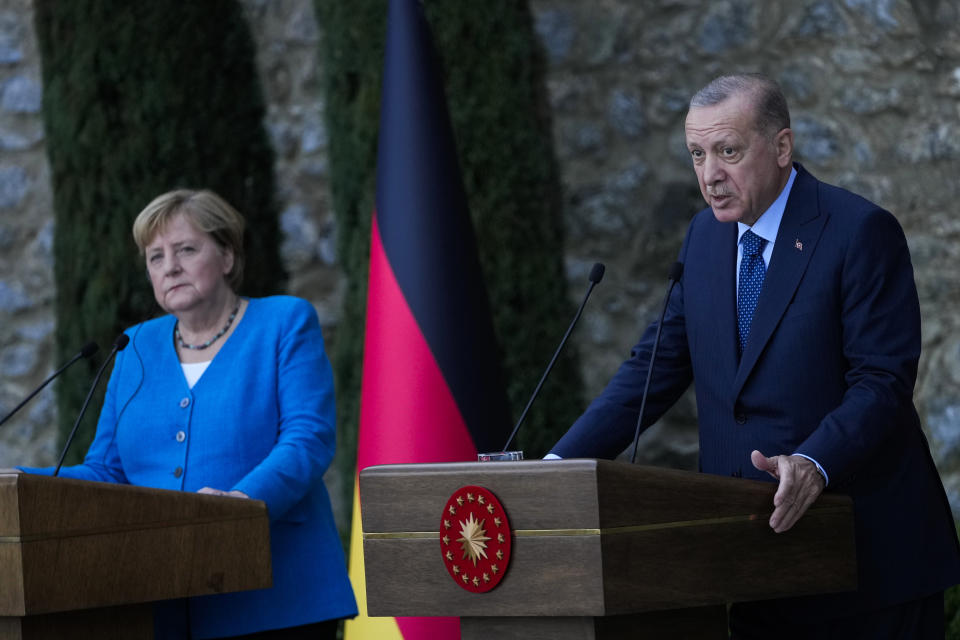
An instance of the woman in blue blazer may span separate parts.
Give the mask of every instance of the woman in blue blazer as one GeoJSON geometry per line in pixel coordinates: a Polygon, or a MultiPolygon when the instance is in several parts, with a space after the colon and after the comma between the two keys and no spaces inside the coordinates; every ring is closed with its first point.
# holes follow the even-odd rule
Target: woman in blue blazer
{"type": "Polygon", "coordinates": [[[222,638],[257,633],[256,638],[335,637],[338,619],[355,616],[357,610],[323,477],[335,450],[334,386],[315,310],[308,302],[294,297],[242,298],[234,292],[243,274],[243,218],[212,191],[177,190],[157,197],[136,219],[132,233],[145,260],[156,300],[168,314],[127,329],[131,344],[117,356],[93,442],[82,465],[61,469],[62,476],[264,500],[269,512],[274,587],[268,589],[192,598],[183,606],[157,606],[157,635],[180,638],[222,638]]]}

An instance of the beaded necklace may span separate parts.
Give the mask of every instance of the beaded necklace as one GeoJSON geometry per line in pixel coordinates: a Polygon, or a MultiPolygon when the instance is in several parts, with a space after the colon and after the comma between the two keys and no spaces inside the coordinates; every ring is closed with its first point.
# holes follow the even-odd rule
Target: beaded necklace
{"type": "Polygon", "coordinates": [[[185,349],[196,350],[203,350],[208,348],[228,331],[238,313],[240,305],[240,300],[238,297],[236,305],[229,317],[224,327],[213,337],[201,345],[193,345],[184,342],[179,331],[179,320],[175,325],[175,336],[180,347],[185,349]]]}

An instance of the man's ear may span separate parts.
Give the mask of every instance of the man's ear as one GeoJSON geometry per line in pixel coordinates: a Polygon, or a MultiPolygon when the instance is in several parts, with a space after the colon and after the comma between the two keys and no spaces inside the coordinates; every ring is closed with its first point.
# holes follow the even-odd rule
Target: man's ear
{"type": "Polygon", "coordinates": [[[777,156],[777,160],[779,168],[786,168],[790,166],[792,162],[793,146],[793,133],[791,128],[784,128],[777,133],[774,140],[777,156]]]}

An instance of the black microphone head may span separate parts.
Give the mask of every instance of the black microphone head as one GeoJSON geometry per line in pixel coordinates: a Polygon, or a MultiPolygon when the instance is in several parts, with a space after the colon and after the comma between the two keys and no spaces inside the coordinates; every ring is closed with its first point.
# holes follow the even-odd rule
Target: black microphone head
{"type": "Polygon", "coordinates": [[[126,347],[129,342],[129,337],[125,333],[121,333],[114,341],[114,346],[117,351],[121,351],[126,347]]]}
{"type": "Polygon", "coordinates": [[[669,279],[675,282],[679,282],[682,276],[684,267],[684,263],[679,261],[673,263],[670,269],[669,279]]]}
{"type": "Polygon", "coordinates": [[[98,351],[99,347],[96,342],[90,341],[84,345],[80,351],[80,356],[84,358],[88,358],[94,354],[98,351]]]}
{"type": "Polygon", "coordinates": [[[597,262],[599,263],[594,263],[589,276],[589,280],[595,284],[599,283],[602,279],[605,272],[605,268],[604,264],[597,262]]]}

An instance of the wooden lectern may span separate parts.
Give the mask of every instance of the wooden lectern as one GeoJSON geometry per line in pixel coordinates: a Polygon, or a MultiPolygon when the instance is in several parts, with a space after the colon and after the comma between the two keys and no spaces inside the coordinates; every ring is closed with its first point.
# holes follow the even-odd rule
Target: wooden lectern
{"type": "Polygon", "coordinates": [[[153,639],[152,601],[269,587],[272,583],[267,510],[263,502],[27,474],[0,475],[0,640],[153,639]]]}
{"type": "Polygon", "coordinates": [[[460,616],[463,640],[494,637],[554,640],[630,638],[727,638],[726,603],[807,594],[846,591],[857,588],[852,502],[847,496],[823,494],[793,529],[778,535],[768,526],[776,484],[600,460],[579,460],[388,465],[364,469],[359,476],[368,610],[370,616],[460,616]],[[485,593],[471,593],[455,583],[441,559],[440,530],[446,502],[459,489],[472,484],[492,491],[505,511],[513,534],[511,560],[499,586],[485,593]],[[790,571],[774,570],[788,564],[790,571]]]}

